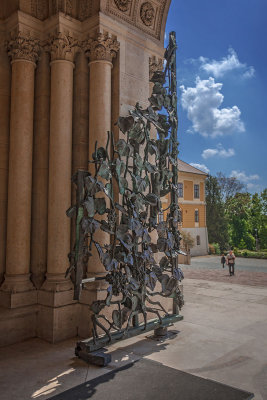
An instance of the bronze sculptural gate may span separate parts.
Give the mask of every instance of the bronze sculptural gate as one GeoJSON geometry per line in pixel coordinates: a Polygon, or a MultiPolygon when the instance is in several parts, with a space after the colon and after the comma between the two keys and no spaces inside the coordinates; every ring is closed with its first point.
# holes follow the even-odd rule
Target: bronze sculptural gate
{"type": "Polygon", "coordinates": [[[110,344],[154,329],[158,335],[165,333],[167,327],[184,318],[178,313],[183,305],[183,295],[180,283],[183,278],[183,274],[178,265],[178,253],[183,254],[180,250],[180,236],[178,228],[180,213],[178,202],[178,149],[177,132],[178,126],[177,105],[176,58],[176,42],[175,33],[171,31],[168,46],[165,53],[165,70],[155,72],[151,79],[154,84],[149,107],[143,110],[138,103],[130,112],[128,117],[120,117],[118,121],[121,137],[115,144],[113,132],[108,132],[105,149],[95,144],[95,150],[90,161],[90,172],[78,170],[72,179],[77,188],[77,203],[67,211],[67,215],[76,219],[76,240],[74,250],[69,254],[70,265],[66,274],[74,274],[74,299],[79,300],[83,284],[104,279],[108,284],[106,298],[91,303],[92,338],[78,342],[75,351],[76,355],[90,362],[105,366],[110,360],[109,355],[94,353],[98,350],[110,344]],[[87,278],[83,275],[93,251],[97,252],[106,272],[104,276],[93,278],[87,278]],[[160,298],[171,298],[173,302],[172,312],[168,314],[161,302],[160,298]],[[106,243],[100,243],[96,238],[96,231],[102,231],[108,234],[111,239],[106,243]],[[170,206],[163,210],[161,198],[170,196],[170,206]],[[157,133],[157,139],[152,136],[151,126],[157,133]],[[148,321],[148,314],[157,317],[148,321]],[[156,233],[157,238],[154,244],[152,238],[156,233]],[[104,312],[108,309],[113,311],[108,314],[104,312]],[[161,252],[161,258],[156,260],[161,252]],[[164,219],[158,217],[165,215],[164,219]],[[141,316],[143,321],[139,322],[141,316]]]}

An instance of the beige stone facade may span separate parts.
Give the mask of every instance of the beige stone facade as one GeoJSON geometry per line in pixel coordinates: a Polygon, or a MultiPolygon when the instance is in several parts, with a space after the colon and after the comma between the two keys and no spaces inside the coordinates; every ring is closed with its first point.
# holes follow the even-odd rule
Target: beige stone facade
{"type": "MultiPolygon", "coordinates": [[[[94,148],[95,139],[102,144],[105,140],[107,131],[113,129],[118,137],[118,131],[114,125],[119,115],[126,115],[129,108],[138,101],[145,107],[150,92],[149,73],[162,66],[164,31],[170,0],[3,0],[0,7],[0,241],[0,346],[36,336],[54,342],[77,335],[89,336],[88,303],[104,294],[100,287],[92,286],[85,290],[79,303],[73,301],[73,287],[69,278],[65,278],[69,252],[74,240],[73,230],[65,212],[75,198],[71,183],[71,175],[75,170],[88,168],[88,159],[94,148]]],[[[104,273],[97,260],[90,260],[87,275],[104,273]]]]}

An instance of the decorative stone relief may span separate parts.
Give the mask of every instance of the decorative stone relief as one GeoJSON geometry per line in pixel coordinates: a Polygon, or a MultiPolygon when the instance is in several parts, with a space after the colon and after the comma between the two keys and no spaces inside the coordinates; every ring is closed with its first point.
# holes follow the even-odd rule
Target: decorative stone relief
{"type": "Polygon", "coordinates": [[[124,12],[128,11],[130,6],[131,0],[114,0],[114,1],[116,5],[119,10],[124,12]]]}
{"type": "Polygon", "coordinates": [[[78,41],[72,37],[70,36],[65,35],[62,33],[58,33],[58,35],[50,38],[47,44],[50,49],[51,55],[51,61],[58,60],[62,60],[73,61],[74,57],[75,50],[78,48],[78,41]]]}
{"type": "Polygon", "coordinates": [[[58,11],[62,11],[63,13],[64,9],[63,4],[63,0],[52,0],[52,14],[54,14],[58,12],[58,11]]]}
{"type": "Polygon", "coordinates": [[[143,23],[147,26],[152,26],[154,19],[155,15],[155,11],[154,8],[150,2],[146,2],[142,4],[140,10],[140,17],[143,23]]]}
{"type": "Polygon", "coordinates": [[[72,13],[73,8],[72,1],[73,0],[66,0],[66,14],[71,15],[72,13]]]}
{"type": "Polygon", "coordinates": [[[48,2],[45,0],[31,0],[31,11],[33,16],[41,20],[43,20],[47,18],[48,16],[48,2]]]}
{"type": "Polygon", "coordinates": [[[149,60],[149,79],[151,80],[155,72],[162,71],[163,69],[163,59],[158,59],[155,57],[150,57],[149,60]]]}
{"type": "Polygon", "coordinates": [[[9,57],[11,57],[12,61],[20,59],[31,61],[35,63],[37,62],[40,52],[40,47],[39,40],[34,39],[31,37],[24,36],[20,31],[17,36],[11,38],[11,39],[7,44],[7,49],[9,57]]]}
{"type": "Polygon", "coordinates": [[[116,55],[119,49],[119,43],[116,39],[112,38],[107,34],[99,33],[96,39],[88,39],[84,44],[84,48],[86,56],[89,57],[90,61],[100,60],[104,60],[112,62],[112,60],[116,55]]]}
{"type": "Polygon", "coordinates": [[[80,0],[79,9],[79,18],[82,22],[83,21],[89,17],[91,16],[91,14],[92,2],[90,2],[87,0],[80,0]]]}

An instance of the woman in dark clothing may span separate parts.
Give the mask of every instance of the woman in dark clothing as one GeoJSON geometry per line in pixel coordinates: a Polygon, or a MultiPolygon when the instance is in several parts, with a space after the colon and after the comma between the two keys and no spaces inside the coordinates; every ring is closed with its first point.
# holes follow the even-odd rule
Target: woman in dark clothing
{"type": "Polygon", "coordinates": [[[222,267],[224,268],[224,267],[226,260],[224,253],[222,253],[221,260],[222,267]]]}

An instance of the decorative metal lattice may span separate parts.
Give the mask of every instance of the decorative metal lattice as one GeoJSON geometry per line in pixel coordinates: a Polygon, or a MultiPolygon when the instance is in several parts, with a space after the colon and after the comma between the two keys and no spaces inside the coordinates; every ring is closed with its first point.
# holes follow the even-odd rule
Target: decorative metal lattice
{"type": "Polygon", "coordinates": [[[175,33],[171,31],[169,44],[165,53],[164,71],[156,71],[150,81],[154,83],[149,107],[143,110],[138,103],[128,116],[119,118],[118,125],[122,136],[115,144],[113,132],[108,132],[106,148],[95,145],[95,150],[89,163],[95,172],[79,171],[72,178],[77,187],[77,204],[67,211],[67,216],[76,218],[76,241],[74,251],[69,255],[70,263],[67,274],[74,271],[75,279],[74,299],[79,299],[83,283],[104,279],[108,283],[106,299],[94,301],[91,306],[93,327],[92,332],[93,338],[86,343],[89,351],[95,350],[108,343],[140,333],[144,330],[167,326],[180,319],[179,312],[183,304],[183,297],[180,283],[184,276],[178,265],[178,253],[184,254],[180,249],[178,190],[178,149],[177,132],[178,126],[177,107],[176,58],[176,42],[175,33]],[[100,260],[106,271],[105,277],[83,278],[93,247],[97,250],[100,260]],[[169,314],[159,300],[152,299],[155,295],[173,299],[173,312],[169,314]],[[95,239],[97,230],[105,231],[111,239],[108,243],[101,243],[95,239]],[[170,196],[170,204],[164,211],[161,198],[170,196]],[[113,311],[110,319],[105,314],[105,308],[112,306],[113,311]],[[147,313],[153,313],[157,318],[151,322],[147,321],[147,313]],[[143,315],[143,321],[140,325],[138,315],[143,315]],[[161,258],[155,253],[162,253],[161,258]],[[154,244],[152,237],[156,237],[154,244]]]}

